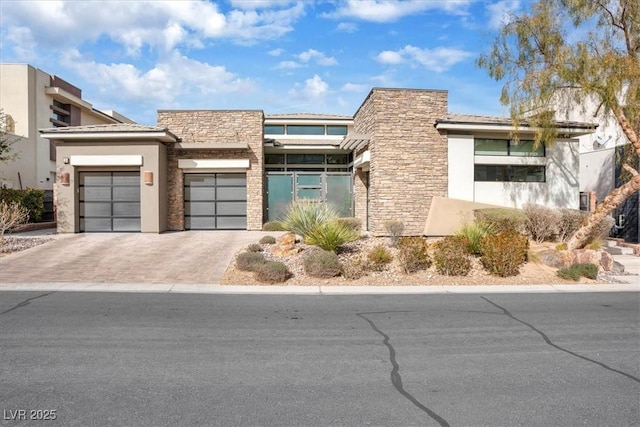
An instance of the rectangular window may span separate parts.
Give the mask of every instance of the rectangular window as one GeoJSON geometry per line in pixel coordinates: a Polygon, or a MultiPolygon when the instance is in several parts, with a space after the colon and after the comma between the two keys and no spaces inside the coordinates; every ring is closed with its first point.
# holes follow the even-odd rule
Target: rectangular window
{"type": "Polygon", "coordinates": [[[531,165],[486,165],[476,164],[474,170],[474,180],[477,182],[546,182],[545,175],[546,171],[545,166],[531,165]]]}
{"type": "Polygon", "coordinates": [[[347,135],[347,126],[345,125],[328,125],[327,128],[327,135],[337,135],[342,136],[347,135]]]}
{"type": "Polygon", "coordinates": [[[545,157],[545,149],[544,144],[540,144],[537,148],[534,148],[534,141],[530,140],[521,140],[517,141],[505,139],[496,139],[476,138],[474,141],[474,154],[478,156],[507,156],[530,157],[545,157]]]}
{"type": "Polygon", "coordinates": [[[324,125],[287,125],[287,135],[325,135],[325,129],[324,125]]]}
{"type": "Polygon", "coordinates": [[[265,154],[265,164],[285,164],[285,155],[283,154],[265,154]]]}
{"type": "Polygon", "coordinates": [[[327,164],[334,165],[348,164],[349,162],[349,154],[327,154],[327,164]]]}
{"type": "Polygon", "coordinates": [[[287,164],[324,164],[324,154],[287,154],[287,164]]]}
{"type": "Polygon", "coordinates": [[[264,128],[264,134],[267,135],[284,135],[285,133],[285,126],[283,125],[265,125],[264,128]]]}

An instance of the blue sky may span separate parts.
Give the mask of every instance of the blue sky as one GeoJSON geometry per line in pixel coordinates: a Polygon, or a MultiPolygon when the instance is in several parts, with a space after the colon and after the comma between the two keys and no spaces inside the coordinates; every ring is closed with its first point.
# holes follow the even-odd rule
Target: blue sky
{"type": "Polygon", "coordinates": [[[142,124],[155,125],[157,109],[263,109],[266,114],[304,112],[353,115],[372,87],[398,87],[443,89],[449,91],[449,111],[453,113],[504,115],[506,110],[499,102],[501,83],[493,81],[474,64],[478,56],[487,50],[507,13],[519,11],[523,4],[516,0],[351,0],[335,0],[119,1],[58,1],[0,0],[0,61],[28,63],[49,73],[57,75],[81,88],[85,99],[99,109],[113,109],[142,124]]]}

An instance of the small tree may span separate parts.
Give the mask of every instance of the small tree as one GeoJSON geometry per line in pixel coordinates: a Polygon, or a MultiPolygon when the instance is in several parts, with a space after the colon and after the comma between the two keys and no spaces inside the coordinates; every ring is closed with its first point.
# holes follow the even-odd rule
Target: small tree
{"type": "Polygon", "coordinates": [[[567,242],[569,249],[583,247],[596,227],[616,208],[628,198],[640,190],[640,174],[637,170],[640,150],[640,2],[636,0],[539,0],[527,4],[529,11],[510,18],[494,41],[491,51],[479,58],[478,64],[497,80],[505,80],[500,101],[510,107],[511,115],[516,126],[525,123],[537,129],[536,144],[554,141],[556,134],[554,111],[561,105],[567,108],[577,108],[585,112],[587,100],[596,104],[595,117],[612,117],[620,127],[629,144],[628,152],[621,160],[621,166],[626,173],[626,180],[611,192],[583,222],[580,227],[567,242]]]}
{"type": "Polygon", "coordinates": [[[17,226],[28,221],[29,215],[28,210],[16,202],[8,203],[4,201],[0,201],[0,240],[3,240],[5,232],[13,230],[17,226]]]}

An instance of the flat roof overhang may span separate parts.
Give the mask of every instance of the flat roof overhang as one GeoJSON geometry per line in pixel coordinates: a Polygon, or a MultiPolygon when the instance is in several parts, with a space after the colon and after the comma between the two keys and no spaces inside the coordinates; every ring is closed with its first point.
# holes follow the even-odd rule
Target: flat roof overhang
{"type": "Polygon", "coordinates": [[[146,141],[153,140],[167,143],[176,142],[177,140],[175,136],[168,132],[164,131],[127,132],[71,132],[58,131],[54,132],[41,132],[41,137],[61,142],[90,141],[103,142],[106,140],[123,141],[121,140],[132,141],[146,141]]]}
{"type": "Polygon", "coordinates": [[[341,149],[350,150],[357,150],[364,147],[369,144],[371,138],[367,135],[361,134],[347,134],[340,143],[339,146],[341,149]]]}
{"type": "MultiPolygon", "coordinates": [[[[476,132],[528,133],[534,133],[537,129],[525,124],[517,127],[511,124],[468,122],[446,121],[438,121],[435,126],[437,130],[460,131],[471,133],[476,132]]],[[[598,125],[596,124],[569,126],[560,125],[556,128],[557,132],[560,137],[577,137],[594,133],[598,125]]]]}

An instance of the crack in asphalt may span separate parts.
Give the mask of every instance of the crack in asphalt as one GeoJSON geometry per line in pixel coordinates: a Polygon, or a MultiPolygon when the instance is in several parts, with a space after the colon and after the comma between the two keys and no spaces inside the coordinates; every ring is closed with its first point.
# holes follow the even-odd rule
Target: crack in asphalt
{"type": "Polygon", "coordinates": [[[2,312],[0,312],[0,315],[3,315],[19,308],[29,305],[31,301],[40,298],[53,294],[55,292],[50,292],[43,294],[30,298],[27,299],[19,303],[15,306],[2,312]]]}
{"type": "Polygon", "coordinates": [[[497,304],[485,297],[481,296],[480,298],[497,308],[502,310],[503,314],[519,323],[523,324],[541,336],[546,343],[556,349],[578,358],[597,365],[612,372],[622,375],[636,382],[640,383],[640,379],[630,374],[616,369],[596,360],[587,357],[566,349],[552,342],[546,334],[532,325],[516,317],[506,309],[497,304]]]}
{"type": "Polygon", "coordinates": [[[356,313],[357,316],[365,320],[375,332],[383,337],[383,344],[389,349],[389,358],[392,365],[391,375],[391,382],[398,392],[417,407],[428,415],[442,427],[450,427],[450,424],[443,418],[430,409],[425,406],[412,395],[404,389],[402,382],[402,378],[399,372],[400,371],[400,367],[396,359],[396,352],[390,341],[390,337],[379,329],[374,322],[364,315],[366,315],[400,313],[405,313],[409,311],[389,311],[387,312],[374,312],[356,313]]]}

